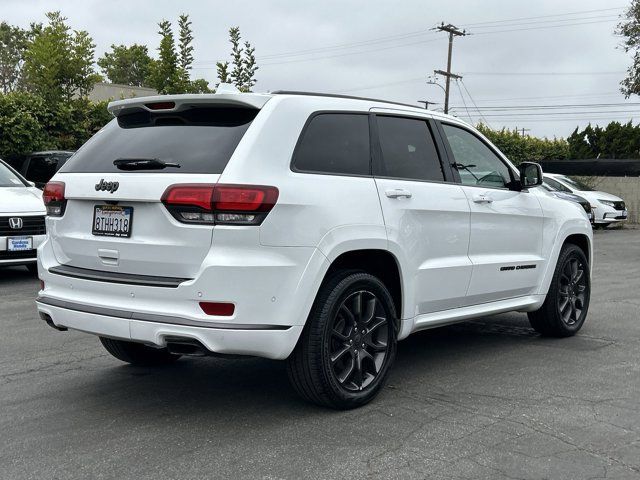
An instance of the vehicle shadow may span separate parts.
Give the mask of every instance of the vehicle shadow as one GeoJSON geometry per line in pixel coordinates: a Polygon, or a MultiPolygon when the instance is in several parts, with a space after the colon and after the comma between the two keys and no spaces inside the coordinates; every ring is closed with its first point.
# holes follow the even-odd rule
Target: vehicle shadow
{"type": "Polygon", "coordinates": [[[18,266],[4,267],[0,266],[0,289],[3,285],[16,284],[28,284],[30,283],[37,284],[38,280],[37,276],[29,272],[25,266],[18,266]]]}
{"type": "MultiPolygon", "coordinates": [[[[116,415],[134,423],[152,421],[159,416],[169,416],[176,421],[192,424],[216,424],[221,429],[232,420],[236,421],[241,419],[265,425],[286,417],[288,420],[316,415],[324,416],[331,412],[308,404],[300,400],[288,383],[284,362],[248,357],[232,358],[184,358],[171,366],[155,369],[122,365],[109,357],[106,361],[114,367],[92,368],[89,376],[84,376],[80,386],[75,381],[73,390],[61,387],[55,394],[63,403],[83,412],[101,412],[106,415],[116,415]]],[[[519,314],[510,314],[417,333],[399,343],[398,356],[390,377],[390,386],[372,405],[396,401],[394,389],[422,385],[418,391],[428,394],[428,384],[436,379],[445,368],[451,373],[452,364],[458,364],[464,374],[469,374],[469,364],[486,359],[493,359],[502,353],[518,349],[523,343],[550,342],[554,340],[543,340],[528,327],[526,316],[519,314]]],[[[332,412],[340,416],[345,412],[332,412]]]]}

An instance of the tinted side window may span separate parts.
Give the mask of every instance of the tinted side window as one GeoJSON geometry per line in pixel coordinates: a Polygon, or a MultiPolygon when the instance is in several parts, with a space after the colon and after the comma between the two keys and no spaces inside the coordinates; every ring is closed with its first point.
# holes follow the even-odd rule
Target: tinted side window
{"type": "Polygon", "coordinates": [[[56,172],[58,163],[58,159],[53,156],[49,157],[32,157],[29,162],[26,173],[26,178],[31,181],[38,183],[47,183],[53,176],[56,172]]]}
{"type": "Polygon", "coordinates": [[[344,174],[369,175],[370,169],[369,116],[365,114],[338,114],[328,113],[317,115],[309,122],[302,135],[294,155],[293,164],[296,169],[304,171],[344,174]]]}
{"type": "Polygon", "coordinates": [[[374,174],[382,176],[407,179],[443,181],[444,177],[435,144],[428,125],[426,121],[417,119],[387,116],[377,116],[377,121],[380,145],[382,153],[382,162],[375,166],[374,174]]]}
{"type": "Polygon", "coordinates": [[[462,184],[475,186],[504,187],[511,182],[510,170],[494,152],[477,137],[463,128],[442,124],[444,131],[455,159],[456,167],[460,175],[462,184]]]}

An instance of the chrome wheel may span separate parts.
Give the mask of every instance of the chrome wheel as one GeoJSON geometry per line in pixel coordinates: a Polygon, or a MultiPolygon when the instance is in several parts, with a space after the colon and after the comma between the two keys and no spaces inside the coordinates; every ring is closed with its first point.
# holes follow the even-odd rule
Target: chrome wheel
{"type": "Polygon", "coordinates": [[[558,309],[563,322],[568,325],[573,325],[580,320],[583,310],[586,304],[587,286],[587,281],[585,273],[585,266],[577,257],[569,257],[564,264],[559,280],[558,309]]]}
{"type": "Polygon", "coordinates": [[[381,371],[389,351],[389,330],[390,324],[381,301],[372,293],[368,291],[357,291],[348,296],[338,308],[332,323],[329,347],[331,370],[335,378],[342,387],[350,391],[360,391],[372,383],[381,371]]]}

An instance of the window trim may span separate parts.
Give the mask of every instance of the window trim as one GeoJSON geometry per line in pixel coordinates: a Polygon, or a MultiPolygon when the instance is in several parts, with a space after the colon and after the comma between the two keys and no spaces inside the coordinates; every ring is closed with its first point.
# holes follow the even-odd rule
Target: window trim
{"type": "Polygon", "coordinates": [[[371,113],[372,131],[372,144],[373,159],[370,171],[374,178],[403,181],[426,183],[435,183],[442,184],[455,183],[455,179],[451,171],[450,162],[447,161],[447,156],[443,146],[433,118],[417,114],[413,115],[409,112],[396,112],[390,113],[377,111],[371,113]],[[443,180],[433,180],[409,178],[404,178],[393,176],[376,175],[373,168],[375,164],[383,161],[377,118],[378,116],[387,117],[396,117],[414,120],[424,121],[433,139],[436,150],[443,175],[443,180]]]}
{"type": "Polygon", "coordinates": [[[496,148],[484,140],[475,132],[466,126],[452,122],[437,120],[437,126],[449,158],[449,163],[451,170],[456,174],[453,176],[457,177],[457,183],[463,186],[477,188],[501,190],[513,190],[510,186],[498,187],[492,186],[470,185],[462,183],[459,173],[453,166],[455,162],[455,157],[449,143],[446,133],[443,128],[443,125],[445,125],[461,129],[471,134],[491,151],[507,169],[510,174],[512,184],[518,180],[514,171],[510,164],[505,161],[502,154],[498,152],[496,148]]]}
{"type": "Polygon", "coordinates": [[[301,174],[320,175],[326,175],[346,177],[368,178],[372,178],[373,147],[372,126],[372,116],[369,111],[355,110],[319,110],[311,113],[305,122],[294,147],[291,157],[289,167],[292,172],[301,174]],[[326,171],[299,169],[295,164],[296,157],[305,134],[314,118],[318,116],[327,114],[334,114],[357,115],[366,116],[368,121],[369,145],[369,159],[368,174],[341,173],[326,171]]]}

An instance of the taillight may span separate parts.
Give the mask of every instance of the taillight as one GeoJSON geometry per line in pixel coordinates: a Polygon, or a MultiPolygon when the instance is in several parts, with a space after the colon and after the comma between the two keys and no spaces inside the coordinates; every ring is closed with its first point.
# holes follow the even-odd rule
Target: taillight
{"type": "Polygon", "coordinates": [[[181,222],[186,223],[228,225],[260,225],[277,201],[279,193],[277,187],[255,185],[205,184],[181,184],[169,186],[160,199],[172,215],[181,222]]]}
{"type": "Polygon", "coordinates": [[[64,182],[57,182],[48,182],[43,189],[43,200],[46,207],[47,215],[52,216],[62,216],[64,213],[66,205],[65,192],[65,186],[64,182]]]}

